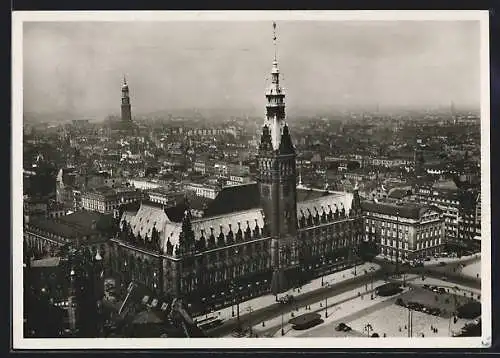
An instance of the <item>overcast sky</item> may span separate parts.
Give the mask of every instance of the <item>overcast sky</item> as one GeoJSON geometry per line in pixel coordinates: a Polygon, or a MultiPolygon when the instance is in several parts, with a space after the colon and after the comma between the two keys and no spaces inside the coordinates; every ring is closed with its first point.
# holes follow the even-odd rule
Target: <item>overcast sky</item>
{"type": "MultiPolygon", "coordinates": [[[[77,115],[106,115],[119,112],[122,76],[126,74],[131,92],[132,110],[136,113],[185,108],[240,108],[255,111],[248,114],[264,114],[264,93],[273,59],[272,22],[211,22],[96,22],[24,23],[24,110],[32,112],[68,111],[77,115]]],[[[480,89],[479,56],[479,21],[322,22],[314,21],[278,22],[278,58],[287,95],[288,110],[360,106],[449,106],[452,100],[457,106],[479,106],[480,89]]]]}

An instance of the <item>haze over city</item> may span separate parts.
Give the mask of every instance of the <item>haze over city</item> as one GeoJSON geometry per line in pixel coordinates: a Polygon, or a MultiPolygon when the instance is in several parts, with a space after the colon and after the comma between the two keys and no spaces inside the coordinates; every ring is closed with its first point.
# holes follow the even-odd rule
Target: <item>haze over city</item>
{"type": "MultiPolygon", "coordinates": [[[[125,73],[130,86],[133,113],[138,114],[187,108],[244,110],[250,115],[260,115],[265,101],[264,93],[273,56],[272,30],[270,22],[122,22],[118,23],[36,22],[24,24],[24,111],[30,113],[64,112],[76,116],[100,118],[119,112],[121,82],[125,73]]],[[[288,112],[366,107],[449,107],[452,101],[456,106],[478,108],[480,95],[479,46],[479,22],[471,21],[324,22],[312,21],[280,21],[278,25],[278,59],[287,96],[288,112]]]]}

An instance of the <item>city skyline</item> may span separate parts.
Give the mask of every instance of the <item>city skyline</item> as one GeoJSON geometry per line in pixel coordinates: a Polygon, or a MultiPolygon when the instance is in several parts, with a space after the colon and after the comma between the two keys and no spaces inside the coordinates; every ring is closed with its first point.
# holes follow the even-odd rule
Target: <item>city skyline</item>
{"type": "MultiPolygon", "coordinates": [[[[61,23],[26,23],[24,29],[24,112],[65,112],[75,116],[102,118],[119,110],[120,87],[125,73],[130,86],[133,114],[189,108],[238,110],[243,109],[251,115],[260,115],[265,101],[264,90],[269,82],[268,75],[274,53],[271,22],[189,22],[136,23],[132,22],[106,23],[73,22],[61,23]]],[[[449,107],[452,101],[457,107],[479,107],[480,92],[479,49],[479,21],[347,21],[343,22],[315,21],[278,21],[278,59],[283,76],[282,80],[287,94],[289,112],[308,110],[324,111],[357,107],[449,107]]]]}

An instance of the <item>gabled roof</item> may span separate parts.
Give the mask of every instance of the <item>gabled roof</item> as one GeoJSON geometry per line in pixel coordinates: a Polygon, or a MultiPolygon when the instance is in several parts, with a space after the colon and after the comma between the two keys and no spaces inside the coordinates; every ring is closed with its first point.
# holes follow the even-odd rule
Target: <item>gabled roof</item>
{"type": "Polygon", "coordinates": [[[212,216],[222,215],[235,212],[258,208],[260,207],[260,195],[257,183],[254,182],[246,184],[223,187],[213,202],[210,203],[204,215],[207,217],[212,216]]]}

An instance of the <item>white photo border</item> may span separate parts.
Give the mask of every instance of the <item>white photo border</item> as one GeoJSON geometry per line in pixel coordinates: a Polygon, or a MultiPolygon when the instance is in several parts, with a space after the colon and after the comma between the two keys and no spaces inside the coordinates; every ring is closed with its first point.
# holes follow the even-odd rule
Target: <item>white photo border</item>
{"type": "Polygon", "coordinates": [[[29,11],[13,12],[12,21],[12,169],[12,253],[11,259],[12,271],[12,335],[13,349],[64,349],[204,349],[287,348],[291,349],[348,348],[488,348],[492,342],[491,287],[491,202],[490,179],[490,100],[489,45],[489,14],[488,10],[398,11],[177,11],[50,11],[45,12],[29,11]],[[23,150],[23,23],[32,21],[43,22],[53,22],[96,21],[100,22],[155,21],[282,21],[286,20],[333,21],[451,21],[476,20],[480,22],[481,120],[481,199],[482,205],[481,240],[482,337],[381,338],[377,339],[363,338],[346,339],[342,338],[198,338],[194,339],[170,338],[133,339],[129,338],[72,338],[28,339],[23,337],[22,269],[17,269],[22,267],[23,233],[23,186],[22,156],[23,150]]]}

